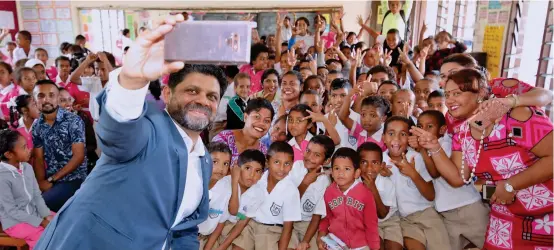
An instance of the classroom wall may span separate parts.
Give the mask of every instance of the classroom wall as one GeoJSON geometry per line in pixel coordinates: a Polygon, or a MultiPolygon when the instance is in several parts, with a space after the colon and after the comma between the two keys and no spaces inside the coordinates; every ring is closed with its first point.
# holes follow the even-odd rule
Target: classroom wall
{"type": "MultiPolygon", "coordinates": [[[[84,1],[70,1],[72,12],[73,30],[76,36],[80,29],[80,22],[78,16],[78,8],[112,8],[129,10],[146,9],[164,9],[187,10],[187,8],[212,8],[223,9],[228,8],[232,9],[241,8],[252,8],[277,9],[298,8],[323,7],[343,7],[344,11],[346,15],[343,21],[346,30],[358,32],[359,28],[355,18],[359,15],[365,17],[369,14],[370,1],[351,1],[329,0],[307,0],[303,1],[277,0],[237,1],[230,0],[210,1],[199,1],[186,0],[182,1],[84,1]]],[[[22,24],[21,11],[20,5],[18,0],[18,19],[20,25],[22,24]]]]}

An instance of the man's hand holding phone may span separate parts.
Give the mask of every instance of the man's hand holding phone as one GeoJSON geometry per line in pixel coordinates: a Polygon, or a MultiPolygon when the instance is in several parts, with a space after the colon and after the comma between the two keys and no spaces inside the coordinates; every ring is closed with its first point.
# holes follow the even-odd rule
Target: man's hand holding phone
{"type": "Polygon", "coordinates": [[[180,61],[168,62],[164,61],[164,36],[173,30],[176,24],[184,21],[184,17],[180,14],[168,17],[156,28],[150,31],[147,31],[136,40],[130,47],[128,52],[125,56],[125,63],[122,68],[119,78],[119,82],[121,86],[127,89],[139,89],[147,85],[151,81],[159,78],[164,75],[178,71],[184,67],[184,62],[180,61]]]}

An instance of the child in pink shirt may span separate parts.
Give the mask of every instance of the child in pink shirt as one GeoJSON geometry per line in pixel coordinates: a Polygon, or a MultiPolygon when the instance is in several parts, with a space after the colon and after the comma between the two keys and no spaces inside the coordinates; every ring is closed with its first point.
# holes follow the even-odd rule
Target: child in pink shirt
{"type": "Polygon", "coordinates": [[[54,65],[53,64],[50,68],[46,67],[48,60],[49,56],[47,51],[45,49],[41,48],[37,48],[34,55],[36,60],[37,59],[40,60],[45,65],[46,71],[45,69],[47,76],[48,74],[49,79],[56,79],[57,75],[58,77],[58,72],[56,66],[54,65]]]}
{"type": "Polygon", "coordinates": [[[18,95],[26,94],[24,90],[20,87],[12,83],[12,75],[13,71],[11,65],[4,62],[0,62],[0,119],[5,119],[3,120],[9,121],[9,106],[14,106],[13,101],[18,95]]]}
{"type": "Polygon", "coordinates": [[[262,44],[254,44],[251,48],[251,60],[250,64],[244,65],[240,68],[239,72],[247,73],[250,77],[251,81],[251,86],[249,95],[256,93],[262,90],[262,86],[261,79],[264,72],[267,68],[267,64],[269,53],[269,48],[262,44]]]}
{"type": "Polygon", "coordinates": [[[27,141],[27,146],[32,149],[33,147],[31,129],[34,120],[39,118],[40,114],[37,105],[32,96],[26,94],[15,97],[15,106],[10,108],[10,117],[12,128],[18,131],[21,135],[25,137],[27,141]]]}
{"type": "MultiPolygon", "coordinates": [[[[345,127],[350,130],[349,138],[357,141],[357,147],[366,142],[373,142],[380,146],[383,151],[386,151],[386,147],[382,139],[383,131],[383,124],[387,117],[387,113],[389,112],[390,106],[389,102],[384,98],[380,96],[369,96],[364,98],[361,104],[361,109],[360,116],[361,124],[349,118],[350,108],[348,104],[343,103],[339,116],[345,127]]],[[[355,92],[352,90],[351,95],[355,92]]]]}

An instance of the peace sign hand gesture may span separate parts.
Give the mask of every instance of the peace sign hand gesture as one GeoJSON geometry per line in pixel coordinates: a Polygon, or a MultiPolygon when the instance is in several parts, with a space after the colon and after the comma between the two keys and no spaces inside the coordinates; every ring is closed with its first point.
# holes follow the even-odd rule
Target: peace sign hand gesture
{"type": "Polygon", "coordinates": [[[387,49],[383,55],[383,61],[386,66],[389,66],[392,62],[392,54],[393,50],[389,50],[387,49]]]}
{"type": "Polygon", "coordinates": [[[402,160],[400,161],[395,160],[391,159],[391,162],[399,169],[400,173],[409,177],[412,179],[418,174],[419,174],[415,168],[415,163],[414,158],[416,157],[411,157],[410,161],[407,160],[406,155],[404,152],[402,155],[402,160]]]}
{"type": "Polygon", "coordinates": [[[151,81],[159,78],[163,75],[166,75],[178,71],[184,67],[184,62],[180,61],[176,62],[166,62],[164,58],[164,37],[179,23],[184,21],[184,17],[180,14],[169,17],[156,28],[151,31],[146,31],[143,35],[139,36],[135,42],[130,47],[124,58],[125,63],[122,67],[119,77],[119,82],[125,89],[139,89],[145,86],[151,81]]]}
{"type": "Polygon", "coordinates": [[[322,122],[326,120],[328,119],[323,115],[323,114],[319,112],[315,112],[308,110],[307,111],[310,115],[306,117],[303,118],[303,120],[306,120],[311,119],[313,123],[314,122],[322,122]]]}

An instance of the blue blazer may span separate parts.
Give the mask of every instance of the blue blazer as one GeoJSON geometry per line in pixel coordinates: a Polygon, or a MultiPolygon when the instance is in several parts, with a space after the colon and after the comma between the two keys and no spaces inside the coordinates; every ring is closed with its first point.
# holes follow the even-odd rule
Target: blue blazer
{"type": "Polygon", "coordinates": [[[97,131],[102,154],[95,168],[76,193],[63,207],[45,230],[35,249],[84,250],[160,250],[166,242],[166,250],[171,246],[172,250],[189,249],[198,249],[198,224],[207,218],[209,206],[208,186],[212,171],[212,162],[209,153],[200,158],[203,183],[203,196],[200,204],[196,211],[171,228],[182,200],[188,198],[183,196],[187,171],[188,151],[185,144],[174,123],[167,113],[159,110],[153,103],[146,103],[142,113],[138,119],[125,122],[118,122],[107,113],[105,107],[106,93],[101,91],[97,98],[100,108],[100,116],[97,131]]]}

